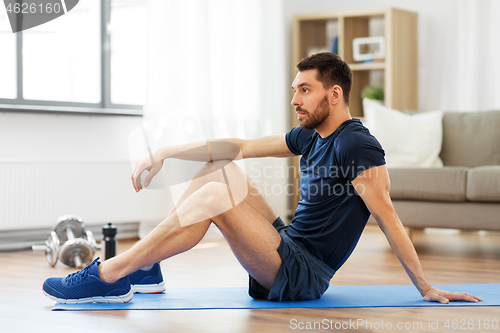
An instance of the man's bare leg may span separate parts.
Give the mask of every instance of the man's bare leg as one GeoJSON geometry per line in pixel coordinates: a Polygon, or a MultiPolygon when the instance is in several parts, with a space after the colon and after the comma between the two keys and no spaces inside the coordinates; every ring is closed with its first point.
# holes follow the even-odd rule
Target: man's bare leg
{"type": "MultiPolygon", "coordinates": [[[[221,203],[219,199],[227,195],[228,191],[232,190],[234,196],[240,195],[223,183],[219,182],[210,182],[206,184],[202,184],[195,179],[181,198],[182,204],[177,206],[179,211],[173,210],[172,214],[148,235],[131,249],[124,253],[105,262],[100,265],[101,278],[108,282],[112,282],[135,271],[140,268],[183,252],[191,248],[201,240],[213,221],[226,238],[240,263],[254,278],[266,288],[270,289],[281,264],[281,259],[277,251],[281,239],[271,223],[276,219],[277,215],[268,202],[251,182],[244,176],[245,181],[250,182],[249,193],[244,199],[240,196],[238,201],[242,201],[237,206],[209,219],[204,218],[216,211],[221,203]],[[194,224],[184,227],[179,224],[179,213],[186,219],[192,220],[194,224]]],[[[224,170],[233,173],[242,171],[233,164],[224,170]]]]}
{"type": "MultiPolygon", "coordinates": [[[[279,215],[277,213],[266,197],[261,194],[260,190],[250,178],[233,162],[225,160],[219,160],[221,161],[210,162],[206,163],[204,167],[199,170],[196,174],[188,187],[181,196],[176,204],[169,213],[168,217],[176,211],[176,207],[180,206],[186,199],[209,182],[218,182],[233,186],[233,191],[235,187],[241,187],[241,185],[228,184],[221,174],[213,171],[224,169],[226,173],[231,176],[231,179],[238,179],[247,183],[244,185],[248,188],[247,202],[265,218],[271,223],[273,223],[279,215]]],[[[242,192],[240,196],[244,196],[242,192]]]]}

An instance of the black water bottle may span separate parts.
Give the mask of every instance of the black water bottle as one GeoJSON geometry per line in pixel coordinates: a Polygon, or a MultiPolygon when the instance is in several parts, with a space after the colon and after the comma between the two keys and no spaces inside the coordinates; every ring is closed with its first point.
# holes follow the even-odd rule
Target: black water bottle
{"type": "Polygon", "coordinates": [[[102,252],[104,256],[104,260],[110,259],[116,255],[116,240],[115,238],[117,231],[116,227],[111,223],[106,224],[108,225],[103,226],[102,232],[103,232],[103,242],[102,252]]]}

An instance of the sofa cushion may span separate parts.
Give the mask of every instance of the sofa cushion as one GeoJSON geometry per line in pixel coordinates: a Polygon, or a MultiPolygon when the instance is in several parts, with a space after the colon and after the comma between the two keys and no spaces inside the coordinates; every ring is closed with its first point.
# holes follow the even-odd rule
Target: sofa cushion
{"type": "Polygon", "coordinates": [[[468,201],[495,201],[500,202],[500,166],[486,166],[482,167],[477,167],[470,170],[467,177],[467,185],[466,196],[468,201]]]}
{"type": "Polygon", "coordinates": [[[489,111],[485,112],[474,112],[470,113],[458,112],[445,112],[443,118],[443,143],[440,155],[445,166],[457,166],[474,167],[488,165],[500,165],[500,111],[489,111]]]}
{"type": "Polygon", "coordinates": [[[370,131],[370,132],[380,143],[385,152],[386,167],[440,167],[444,165],[439,157],[442,146],[442,126],[443,111],[418,112],[410,115],[384,106],[379,103],[365,98],[363,101],[363,106],[365,118],[364,124],[370,131]]]}
{"type": "Polygon", "coordinates": [[[465,193],[466,187],[466,179],[468,168],[462,167],[445,167],[443,168],[388,168],[389,175],[391,184],[390,195],[392,199],[405,199],[447,201],[466,201],[466,197],[465,193]]]}
{"type": "MultiPolygon", "coordinates": [[[[496,203],[476,202],[444,202],[432,201],[394,200],[394,207],[397,214],[404,226],[412,228],[424,228],[428,227],[439,228],[451,228],[467,230],[493,230],[500,231],[500,224],[498,218],[500,215],[500,205],[496,203]]],[[[369,218],[369,223],[377,223],[373,215],[369,218]]]]}

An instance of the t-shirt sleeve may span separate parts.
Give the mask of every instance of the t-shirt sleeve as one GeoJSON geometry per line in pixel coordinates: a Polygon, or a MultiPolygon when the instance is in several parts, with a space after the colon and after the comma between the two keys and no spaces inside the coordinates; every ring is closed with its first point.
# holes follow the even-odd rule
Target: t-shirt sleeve
{"type": "Polygon", "coordinates": [[[385,164],[385,153],[382,147],[376,138],[369,133],[368,129],[361,127],[339,136],[338,144],[336,147],[336,154],[343,173],[345,174],[350,181],[354,180],[359,174],[368,169],[385,164]]]}
{"type": "Polygon", "coordinates": [[[299,126],[299,127],[294,128],[286,133],[285,137],[286,143],[289,149],[293,154],[298,155],[302,155],[307,147],[308,147],[312,139],[312,137],[315,132],[314,130],[308,130],[304,129],[299,126]]]}

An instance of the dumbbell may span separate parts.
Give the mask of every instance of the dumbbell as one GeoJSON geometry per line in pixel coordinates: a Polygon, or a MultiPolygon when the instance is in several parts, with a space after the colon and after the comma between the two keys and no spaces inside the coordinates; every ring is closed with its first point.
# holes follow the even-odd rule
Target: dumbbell
{"type": "Polygon", "coordinates": [[[60,243],[59,239],[55,231],[51,231],[46,241],[45,240],[45,245],[33,245],[32,248],[33,251],[44,251],[48,262],[53,268],[57,264],[58,258],[59,253],[60,243]]]}
{"type": "Polygon", "coordinates": [[[59,218],[55,230],[56,233],[59,237],[61,246],[59,252],[59,259],[65,264],[72,267],[80,267],[91,262],[95,251],[95,240],[91,231],[85,231],[85,225],[80,217],[73,215],[66,215],[59,218]]]}
{"type": "Polygon", "coordinates": [[[65,264],[72,267],[80,267],[91,262],[93,258],[96,249],[99,248],[91,231],[85,229],[85,225],[82,219],[75,215],[66,215],[59,218],[56,226],[49,236],[44,245],[33,245],[32,250],[45,250],[48,263],[52,266],[56,265],[58,258],[65,264]]]}

